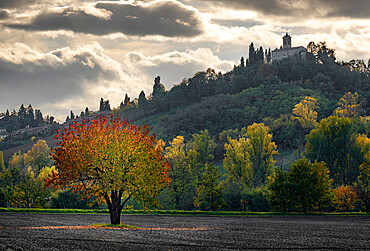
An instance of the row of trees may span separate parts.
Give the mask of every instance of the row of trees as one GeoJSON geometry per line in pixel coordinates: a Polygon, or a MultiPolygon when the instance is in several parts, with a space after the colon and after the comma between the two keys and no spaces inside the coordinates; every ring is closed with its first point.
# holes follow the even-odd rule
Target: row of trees
{"type": "Polygon", "coordinates": [[[54,117],[48,117],[44,118],[40,110],[34,110],[31,104],[27,108],[22,104],[17,113],[14,109],[11,113],[7,109],[6,112],[0,114],[0,127],[5,128],[9,132],[28,127],[36,127],[41,126],[45,124],[52,124],[54,121],[54,117]]]}
{"type": "Polygon", "coordinates": [[[74,192],[70,189],[64,190],[55,190],[50,188],[44,189],[45,185],[45,179],[56,169],[53,165],[53,161],[50,157],[51,150],[44,140],[40,140],[26,153],[17,152],[13,155],[7,164],[7,169],[3,159],[3,154],[0,150],[0,206],[5,207],[41,207],[64,208],[96,208],[99,206],[94,203],[92,199],[82,199],[80,194],[74,192]]]}
{"type": "MultiPolygon", "coordinates": [[[[299,211],[320,210],[332,207],[334,201],[339,209],[351,210],[357,199],[365,210],[369,212],[370,150],[370,140],[366,134],[368,126],[365,120],[358,116],[357,94],[347,93],[340,101],[340,106],[334,115],[317,122],[316,102],[315,98],[307,97],[297,104],[292,111],[292,120],[299,122],[302,138],[306,138],[305,149],[301,152],[303,157],[294,162],[288,170],[274,169],[274,157],[279,153],[267,126],[255,123],[242,130],[229,130],[220,134],[220,141],[227,139],[224,149],[223,167],[215,166],[213,162],[217,146],[207,130],[194,134],[188,143],[183,136],[178,136],[166,145],[163,141],[154,142],[157,149],[163,149],[165,156],[172,165],[169,176],[172,181],[159,197],[165,208],[219,210],[217,209],[240,210],[246,209],[262,211],[266,210],[299,211]],[[306,128],[312,128],[305,137],[306,128]]],[[[99,203],[100,192],[105,190],[91,190],[90,186],[101,179],[105,188],[105,175],[108,180],[119,178],[121,174],[99,171],[104,162],[95,163],[97,173],[91,177],[90,168],[86,169],[87,175],[82,177],[82,184],[89,178],[91,183],[83,185],[74,182],[73,176],[61,177],[62,173],[70,174],[72,170],[79,171],[75,173],[76,177],[92,163],[95,159],[84,159],[88,156],[101,156],[98,161],[108,160],[113,169],[123,163],[117,161],[123,156],[121,152],[115,157],[113,148],[125,146],[120,150],[131,152],[128,147],[133,145],[121,145],[117,135],[113,134],[111,139],[92,140],[102,146],[108,146],[103,152],[99,146],[84,148],[92,135],[110,135],[94,131],[101,127],[92,125],[71,126],[71,135],[63,133],[60,137],[62,148],[54,153],[54,160],[58,160],[57,165],[67,169],[59,169],[50,184],[63,187],[67,184],[76,184],[73,189],[82,193],[84,197],[94,196],[99,203]],[[76,151],[70,151],[68,147],[76,148],[81,143],[81,160],[76,161],[76,151]],[[71,137],[77,140],[68,145],[71,137]],[[88,140],[83,144],[78,139],[88,140]],[[108,152],[110,157],[105,160],[108,152]],[[81,138],[81,133],[87,134],[81,138]],[[91,133],[87,126],[91,126],[91,133]]],[[[6,201],[13,206],[42,206],[42,197],[48,195],[41,192],[42,178],[52,172],[52,168],[41,166],[51,166],[51,161],[47,154],[50,152],[45,142],[39,141],[27,154],[15,154],[9,163],[8,169],[2,168],[2,184],[6,184],[1,190],[6,201]],[[23,166],[23,172],[20,172],[19,166],[23,166]]],[[[128,167],[134,163],[128,162],[127,171],[131,173],[135,170],[128,167]]],[[[111,124],[107,124],[100,129],[109,130],[111,124]]],[[[100,117],[100,123],[106,123],[104,119],[100,117]]],[[[121,142],[131,142],[129,138],[121,142]]],[[[139,172],[145,171],[143,166],[139,172]]],[[[131,199],[128,195],[126,202],[131,199]]],[[[112,123],[119,123],[112,119],[112,123]]]]}
{"type": "Polygon", "coordinates": [[[196,208],[216,210],[218,208],[233,210],[245,209],[262,211],[266,210],[301,211],[305,212],[309,210],[333,210],[334,202],[338,209],[351,210],[356,200],[359,208],[369,211],[369,200],[370,196],[369,185],[370,178],[368,161],[370,147],[367,135],[369,128],[366,118],[358,117],[358,94],[346,93],[340,100],[340,105],[333,116],[323,119],[318,124],[318,99],[307,97],[297,104],[292,111],[290,123],[295,123],[293,134],[297,144],[301,149],[298,154],[299,159],[287,168],[273,168],[275,162],[273,157],[277,155],[277,147],[266,125],[253,123],[247,129],[237,130],[229,130],[221,132],[218,143],[225,142],[223,151],[224,157],[222,167],[214,166],[212,162],[217,151],[216,141],[211,138],[207,130],[193,136],[187,144],[183,136],[178,136],[171,141],[164,151],[172,166],[170,174],[172,181],[169,186],[161,196],[161,200],[166,208],[183,209],[192,209],[196,208]],[[355,195],[351,206],[341,198],[347,198],[351,193],[355,195]],[[343,193],[348,190],[348,194],[343,193]]]}

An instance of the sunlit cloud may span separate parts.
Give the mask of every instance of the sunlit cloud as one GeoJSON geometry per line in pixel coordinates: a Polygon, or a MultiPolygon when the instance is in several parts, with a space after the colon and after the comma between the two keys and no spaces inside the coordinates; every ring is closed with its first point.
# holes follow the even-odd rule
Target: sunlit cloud
{"type": "Polygon", "coordinates": [[[150,35],[159,35],[169,37],[192,37],[201,34],[203,30],[203,25],[196,10],[173,0],[166,0],[164,1],[155,1],[147,3],[137,3],[133,4],[120,2],[99,2],[95,4],[73,5],[71,6],[44,11],[36,15],[26,23],[9,23],[4,25],[11,28],[28,30],[32,31],[36,30],[70,30],[74,32],[78,32],[97,35],[105,35],[119,32],[128,35],[137,35],[141,36],[150,35]]]}
{"type": "Polygon", "coordinates": [[[241,56],[247,57],[249,43],[254,42],[255,46],[274,49],[282,45],[282,37],[287,30],[292,37],[292,46],[306,46],[311,41],[325,41],[330,48],[336,49],[337,61],[348,61],[354,58],[364,59],[366,63],[370,57],[370,35],[369,1],[363,0],[294,1],[290,0],[158,0],[101,1],[89,0],[5,0],[0,2],[0,111],[19,107],[21,103],[30,104],[42,109],[43,113],[55,115],[63,121],[71,109],[77,114],[87,106],[93,110],[98,108],[99,98],[109,99],[112,107],[118,106],[127,92],[133,100],[143,89],[148,96],[152,90],[154,78],[159,75],[167,90],[184,79],[191,77],[197,72],[213,67],[216,71],[226,72],[232,69],[234,64],[238,64],[241,56]]]}

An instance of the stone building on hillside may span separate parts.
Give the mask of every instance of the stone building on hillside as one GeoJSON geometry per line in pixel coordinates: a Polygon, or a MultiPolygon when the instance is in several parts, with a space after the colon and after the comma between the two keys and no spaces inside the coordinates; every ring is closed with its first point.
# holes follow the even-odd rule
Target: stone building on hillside
{"type": "Polygon", "coordinates": [[[276,49],[272,51],[272,62],[280,60],[285,58],[294,57],[301,59],[305,59],[307,55],[307,49],[302,46],[295,47],[291,47],[291,36],[286,33],[286,34],[283,38],[283,45],[280,49],[276,49]]]}

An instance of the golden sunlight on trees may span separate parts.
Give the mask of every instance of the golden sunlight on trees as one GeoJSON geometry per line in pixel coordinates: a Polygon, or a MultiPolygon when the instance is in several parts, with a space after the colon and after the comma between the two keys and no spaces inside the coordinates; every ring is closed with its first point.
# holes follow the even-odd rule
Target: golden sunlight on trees
{"type": "Polygon", "coordinates": [[[370,139],[365,135],[359,135],[356,139],[357,144],[361,147],[361,151],[364,156],[364,161],[359,167],[360,172],[358,177],[357,178],[357,182],[354,183],[354,188],[358,197],[358,199],[362,205],[365,209],[366,212],[370,212],[370,139]]]}
{"type": "Polygon", "coordinates": [[[50,154],[50,149],[47,144],[45,140],[40,140],[35,144],[33,145],[32,149],[27,152],[24,157],[24,165],[26,166],[30,165],[31,166],[33,171],[37,173],[43,168],[47,166],[51,166],[52,165],[52,161],[49,154],[50,154]]]}
{"type": "Polygon", "coordinates": [[[317,101],[317,99],[307,96],[301,101],[293,108],[293,114],[292,118],[298,120],[302,127],[304,128],[308,128],[312,129],[318,125],[317,118],[318,113],[314,110],[318,108],[317,101]]]}
{"type": "Polygon", "coordinates": [[[156,208],[158,204],[157,197],[170,181],[168,174],[169,170],[169,164],[163,155],[160,147],[156,147],[156,138],[150,132],[148,126],[138,126],[128,123],[125,119],[121,121],[119,117],[114,118],[112,114],[109,119],[101,116],[89,121],[83,120],[82,124],[74,122],[70,127],[58,132],[55,140],[59,140],[58,147],[53,149],[52,156],[57,172],[53,172],[47,181],[47,186],[52,185],[56,188],[64,188],[71,187],[74,191],[81,192],[82,198],[95,197],[95,202],[101,203],[104,199],[107,204],[112,224],[120,224],[120,214],[126,203],[132,198],[142,203],[146,210],[149,206],[156,208]]]}
{"type": "Polygon", "coordinates": [[[339,102],[339,107],[337,111],[336,109],[336,115],[339,117],[344,117],[349,118],[358,116],[359,106],[360,108],[359,100],[359,96],[356,92],[353,94],[350,92],[346,92],[339,102]]]}
{"type": "Polygon", "coordinates": [[[171,145],[165,148],[165,155],[168,160],[171,164],[171,169],[169,173],[170,179],[171,177],[171,182],[165,192],[165,196],[171,203],[175,209],[182,209],[186,208],[187,204],[191,204],[193,203],[188,201],[188,197],[193,198],[195,195],[195,177],[192,172],[190,164],[188,161],[184,141],[184,137],[178,136],[168,143],[171,145]]]}
{"type": "Polygon", "coordinates": [[[356,141],[356,134],[353,133],[353,122],[348,118],[339,118],[336,116],[331,116],[321,121],[319,127],[315,129],[313,129],[307,137],[306,152],[307,158],[312,161],[324,161],[327,165],[331,176],[334,180],[335,185],[345,184],[349,185],[353,183],[357,178],[359,171],[358,167],[363,162],[363,155],[361,155],[359,147],[356,141]]]}
{"type": "Polygon", "coordinates": [[[210,164],[214,157],[212,153],[216,146],[216,144],[210,135],[207,129],[202,131],[198,134],[193,134],[192,136],[193,138],[189,144],[188,144],[190,148],[188,152],[188,158],[191,165],[192,172],[196,175],[197,182],[197,186],[199,186],[202,180],[202,178],[206,168],[206,164],[210,164]]]}
{"type": "Polygon", "coordinates": [[[297,145],[299,156],[301,156],[301,154],[304,150],[304,139],[307,134],[314,128],[318,125],[317,119],[318,113],[314,110],[318,108],[317,99],[307,96],[297,104],[295,106],[292,111],[293,115],[291,117],[292,121],[297,121],[298,127],[298,135],[296,135],[297,145]]]}
{"type": "Polygon", "coordinates": [[[249,157],[251,163],[253,176],[252,177],[252,184],[254,187],[261,186],[265,183],[266,179],[274,165],[273,155],[278,154],[276,144],[272,140],[272,135],[268,133],[269,128],[262,123],[258,124],[255,123],[249,126],[248,126],[246,135],[247,137],[247,150],[249,157]]]}
{"type": "Polygon", "coordinates": [[[249,158],[249,154],[247,151],[247,139],[243,137],[236,139],[232,139],[228,137],[229,144],[225,143],[225,151],[226,149],[225,157],[223,161],[226,172],[227,180],[228,183],[236,184],[241,190],[238,192],[242,192],[246,188],[250,186],[252,173],[252,169],[251,164],[249,158]]]}

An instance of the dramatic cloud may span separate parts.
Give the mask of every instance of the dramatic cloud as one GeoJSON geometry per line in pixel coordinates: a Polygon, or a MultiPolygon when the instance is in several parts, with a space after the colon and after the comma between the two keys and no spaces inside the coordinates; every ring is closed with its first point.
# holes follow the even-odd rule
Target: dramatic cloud
{"type": "Polygon", "coordinates": [[[30,103],[36,107],[40,107],[46,113],[58,115],[63,114],[67,114],[69,110],[76,109],[81,111],[85,106],[97,105],[100,97],[108,98],[106,97],[116,98],[116,95],[121,95],[125,92],[139,92],[138,88],[130,84],[124,85],[128,76],[122,71],[120,63],[106,56],[103,48],[98,44],[87,45],[73,50],[69,48],[64,48],[46,53],[41,53],[36,51],[24,44],[18,43],[13,46],[0,48],[0,98],[2,106],[1,110],[5,109],[4,104],[8,107],[19,107],[20,103],[28,104],[30,103]]]}
{"type": "Polygon", "coordinates": [[[237,9],[241,9],[252,10],[266,15],[290,17],[294,18],[301,17],[299,18],[312,17],[340,17],[363,18],[369,18],[370,8],[370,1],[366,0],[324,0],[211,0],[203,0],[201,1],[216,2],[221,2],[226,7],[231,7],[237,9]]]}
{"type": "Polygon", "coordinates": [[[201,48],[194,50],[187,50],[183,52],[174,51],[154,56],[147,56],[139,52],[132,52],[126,55],[124,63],[128,70],[136,75],[145,74],[143,75],[152,77],[148,80],[151,85],[155,76],[160,75],[163,83],[166,87],[166,89],[170,89],[174,84],[178,84],[186,77],[190,77],[199,71],[204,71],[208,68],[213,68],[217,72],[221,71],[224,73],[231,70],[235,63],[234,61],[222,60],[217,56],[215,56],[211,50],[207,48],[201,48]]]}
{"type": "Polygon", "coordinates": [[[18,8],[23,7],[27,5],[31,5],[37,2],[37,0],[1,0],[0,3],[0,8],[18,8]]]}
{"type": "Polygon", "coordinates": [[[248,46],[252,42],[258,47],[274,49],[282,44],[282,37],[287,29],[292,36],[292,46],[306,46],[311,41],[326,41],[329,47],[336,49],[337,59],[347,61],[357,58],[367,61],[370,57],[370,0],[184,0],[0,0],[0,112],[19,107],[22,102],[26,105],[31,104],[45,114],[51,114],[63,121],[72,109],[77,114],[87,106],[92,110],[97,110],[100,98],[109,99],[111,107],[117,107],[127,92],[133,100],[143,89],[148,96],[152,90],[154,78],[159,75],[167,90],[199,71],[203,71],[210,67],[218,71],[227,72],[239,63],[241,56],[248,57],[248,46]]]}
{"type": "Polygon", "coordinates": [[[9,18],[7,17],[9,16],[7,11],[1,10],[0,11],[0,20],[3,19],[9,18]]]}
{"type": "Polygon", "coordinates": [[[105,35],[113,33],[122,33],[126,35],[136,35],[140,36],[151,35],[160,35],[170,37],[191,37],[196,36],[202,33],[203,27],[202,21],[199,14],[194,8],[188,7],[174,0],[168,0],[164,1],[156,1],[145,3],[99,2],[93,6],[85,4],[81,7],[72,6],[56,10],[43,12],[32,19],[30,23],[24,24],[8,24],[7,26],[13,28],[29,30],[39,30],[43,31],[54,30],[70,30],[76,32],[87,33],[97,35],[105,35]]]}
{"type": "Polygon", "coordinates": [[[232,69],[234,62],[223,60],[213,54],[212,50],[205,48],[200,48],[196,50],[187,50],[183,52],[175,51],[153,56],[147,56],[140,52],[132,52],[125,55],[121,63],[106,55],[107,51],[96,43],[73,49],[67,47],[44,53],[39,52],[22,43],[17,43],[11,46],[3,45],[0,49],[0,98],[1,102],[0,111],[10,108],[18,108],[22,103],[26,105],[31,104],[46,114],[51,114],[63,121],[71,109],[77,114],[87,106],[92,110],[98,109],[99,98],[109,99],[112,107],[117,107],[127,92],[131,98],[136,98],[142,89],[148,94],[152,91],[153,81],[156,76],[160,75],[167,89],[180,82],[185,77],[190,77],[199,71],[203,71],[210,67],[218,71],[226,72],[232,69]]]}

